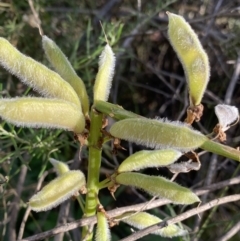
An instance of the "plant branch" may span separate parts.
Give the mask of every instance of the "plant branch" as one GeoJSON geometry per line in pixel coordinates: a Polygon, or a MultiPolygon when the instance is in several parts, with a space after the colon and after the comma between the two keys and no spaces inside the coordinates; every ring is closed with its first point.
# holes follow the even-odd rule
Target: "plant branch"
{"type": "MultiPolygon", "coordinates": [[[[88,140],[89,146],[89,153],[88,170],[87,189],[88,191],[86,197],[86,204],[84,212],[86,217],[94,216],[96,214],[96,210],[98,202],[98,194],[99,188],[98,190],[99,176],[101,163],[102,143],[101,144],[102,135],[101,131],[102,127],[102,123],[103,115],[97,112],[93,109],[91,111],[91,124],[89,136],[88,140]]],[[[92,240],[92,236],[93,234],[94,233],[88,234],[88,228],[84,227],[82,235],[83,238],[88,237],[86,240],[92,240]]]]}
{"type": "MultiPolygon", "coordinates": [[[[24,232],[25,226],[28,219],[29,215],[31,211],[31,208],[28,206],[26,210],[20,226],[18,236],[18,240],[21,239],[22,239],[24,232]]],[[[39,191],[42,186],[43,183],[45,179],[49,173],[49,171],[45,171],[41,177],[40,178],[38,182],[36,187],[35,192],[36,194],[39,191]]]]}
{"type": "MultiPolygon", "coordinates": [[[[33,241],[40,240],[51,237],[59,233],[64,232],[83,226],[94,224],[98,221],[94,215],[93,217],[85,218],[63,225],[45,232],[40,233],[24,239],[18,240],[19,241],[33,241]]],[[[149,204],[149,201],[139,204],[129,206],[115,209],[107,212],[107,215],[111,218],[113,218],[121,215],[127,212],[136,211],[136,212],[140,210],[141,211],[148,210],[167,204],[172,203],[168,200],[164,199],[158,199],[151,202],[149,204]]],[[[224,187],[233,185],[240,184],[240,176],[237,177],[204,187],[195,191],[196,195],[202,195],[215,190],[220,189],[224,187]]]]}
{"type": "Polygon", "coordinates": [[[238,79],[240,74],[240,54],[239,52],[238,57],[236,61],[236,64],[233,75],[232,76],[231,80],[229,84],[226,92],[225,97],[224,103],[229,104],[230,104],[233,98],[232,97],[234,90],[237,84],[238,79]]]}
{"type": "Polygon", "coordinates": [[[143,118],[143,117],[132,112],[126,110],[122,107],[118,105],[113,104],[108,102],[102,101],[95,101],[94,104],[94,108],[98,111],[107,115],[115,119],[120,120],[126,119],[129,118],[137,118],[135,117],[143,118]]]}
{"type": "Polygon", "coordinates": [[[240,162],[240,151],[237,150],[237,149],[218,143],[211,140],[208,140],[202,144],[200,148],[205,149],[203,150],[209,151],[211,152],[234,160],[240,162]]]}
{"type": "Polygon", "coordinates": [[[231,236],[232,237],[240,231],[240,221],[238,222],[226,233],[219,239],[216,241],[226,241],[230,240],[231,236]]]}
{"type": "Polygon", "coordinates": [[[16,190],[16,195],[13,200],[11,204],[11,209],[10,207],[11,212],[9,214],[11,218],[9,224],[9,231],[8,229],[9,236],[9,240],[16,240],[16,235],[17,237],[16,230],[17,220],[19,212],[20,206],[20,199],[27,173],[27,166],[23,165],[22,165],[20,170],[18,182],[16,190]]]}
{"type": "Polygon", "coordinates": [[[236,194],[238,195],[232,195],[221,198],[218,198],[211,201],[199,207],[195,208],[194,208],[179,215],[173,218],[166,220],[141,230],[136,232],[133,234],[127,237],[128,238],[121,239],[121,241],[133,241],[145,236],[155,231],[165,227],[169,225],[177,223],[189,218],[200,213],[210,209],[216,206],[231,202],[234,202],[240,200],[240,194],[236,194]]]}

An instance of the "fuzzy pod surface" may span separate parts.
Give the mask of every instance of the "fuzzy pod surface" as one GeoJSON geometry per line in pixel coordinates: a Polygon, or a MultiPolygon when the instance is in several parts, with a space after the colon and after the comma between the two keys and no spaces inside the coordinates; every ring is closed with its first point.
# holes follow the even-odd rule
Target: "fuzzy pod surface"
{"type": "Polygon", "coordinates": [[[142,169],[151,167],[155,167],[166,166],[173,163],[174,162],[182,155],[182,153],[176,150],[170,149],[166,149],[164,150],[153,150],[151,151],[147,150],[143,150],[135,153],[130,156],[122,162],[118,168],[118,172],[136,171],[142,169]]]}
{"type": "MultiPolygon", "coordinates": [[[[141,230],[155,224],[159,223],[163,221],[159,218],[146,212],[139,212],[139,213],[131,215],[130,216],[129,218],[123,219],[123,223],[124,222],[132,226],[141,230]]],[[[163,237],[167,237],[169,238],[179,236],[183,236],[188,234],[188,231],[181,228],[174,224],[172,224],[160,229],[152,233],[158,235],[159,235],[163,237]]]]}
{"type": "Polygon", "coordinates": [[[84,130],[85,126],[85,119],[82,113],[76,105],[70,102],[62,100],[57,99],[35,98],[27,97],[25,98],[20,98],[0,99],[0,116],[5,120],[17,126],[39,128],[50,128],[63,129],[75,132],[76,133],[80,133],[84,130]]]}
{"type": "Polygon", "coordinates": [[[76,93],[69,83],[62,79],[59,74],[49,69],[45,66],[29,57],[26,56],[20,52],[14,47],[5,39],[0,37],[0,64],[12,74],[18,77],[22,82],[31,87],[38,92],[44,96],[52,98],[56,98],[65,100],[71,102],[82,108],[78,97],[76,93]]]}
{"type": "Polygon", "coordinates": [[[154,196],[156,196],[170,200],[174,203],[177,204],[183,204],[187,205],[192,203],[199,202],[200,200],[197,195],[193,193],[190,189],[183,187],[165,178],[157,176],[151,176],[143,174],[130,172],[126,172],[124,173],[120,173],[120,174],[116,176],[116,181],[117,183],[142,189],[146,192],[154,196]]]}
{"type": "Polygon", "coordinates": [[[36,211],[36,212],[49,210],[57,206],[63,202],[68,199],[81,189],[86,183],[84,174],[81,171],[77,170],[73,170],[75,171],[71,171],[67,172],[60,176],[55,179],[42,188],[42,190],[40,191],[31,198],[28,203],[32,210],[36,211]]]}
{"type": "Polygon", "coordinates": [[[70,84],[76,92],[79,98],[82,105],[83,112],[86,116],[89,110],[89,101],[85,85],[81,78],[77,75],[71,64],[68,60],[67,58],[61,50],[56,44],[53,40],[44,35],[42,39],[43,48],[47,57],[49,61],[62,78],[70,84]]]}
{"type": "Polygon", "coordinates": [[[111,47],[107,44],[101,54],[99,60],[99,69],[96,78],[94,86],[94,101],[97,100],[107,101],[108,99],[112,83],[113,75],[114,75],[115,63],[115,56],[113,52],[111,47]]]}
{"type": "Polygon", "coordinates": [[[208,138],[198,131],[194,130],[193,128],[182,122],[176,121],[169,121],[165,119],[154,119],[138,118],[131,118],[119,121],[112,125],[110,129],[110,133],[115,137],[133,142],[153,148],[160,149],[166,149],[170,148],[178,150],[183,152],[192,150],[197,148],[203,144],[208,138]]]}
{"type": "Polygon", "coordinates": [[[58,176],[59,176],[69,171],[70,171],[69,167],[66,163],[56,160],[52,158],[49,159],[49,160],[53,166],[58,176]]]}
{"type": "Polygon", "coordinates": [[[111,241],[111,235],[107,219],[104,213],[100,212],[97,212],[97,225],[95,237],[95,241],[111,241]]]}
{"type": "Polygon", "coordinates": [[[167,13],[169,20],[168,30],[168,34],[170,42],[183,66],[186,77],[188,84],[190,100],[190,105],[195,106],[199,105],[200,103],[208,83],[210,75],[210,69],[208,57],[199,40],[197,35],[191,27],[185,20],[184,18],[178,15],[168,12],[167,13]]]}

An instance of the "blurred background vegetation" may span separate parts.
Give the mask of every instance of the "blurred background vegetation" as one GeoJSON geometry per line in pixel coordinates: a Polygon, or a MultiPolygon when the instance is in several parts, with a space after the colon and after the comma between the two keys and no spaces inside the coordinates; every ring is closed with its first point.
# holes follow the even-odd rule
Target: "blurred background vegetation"
{"type": "MultiPolygon", "coordinates": [[[[168,41],[167,32],[168,19],[165,12],[169,11],[184,16],[197,33],[209,56],[211,68],[211,79],[203,101],[205,108],[201,122],[193,125],[205,134],[210,133],[217,122],[214,112],[214,105],[221,103],[232,104],[239,108],[240,102],[239,74],[240,70],[240,2],[236,0],[202,0],[198,1],[188,0],[103,0],[99,1],[87,0],[34,0],[33,4],[39,16],[44,34],[53,39],[67,56],[78,74],[85,82],[89,95],[92,96],[92,88],[98,68],[98,57],[106,41],[98,20],[101,20],[117,59],[114,81],[109,101],[121,105],[126,109],[150,118],[159,117],[166,117],[172,120],[184,120],[188,101],[186,82],[181,65],[168,41]]],[[[4,183],[4,176],[9,176],[9,181],[1,185],[0,196],[0,241],[12,241],[18,232],[27,206],[26,203],[35,192],[39,180],[48,171],[44,184],[53,179],[55,175],[48,161],[49,157],[68,162],[72,167],[87,171],[87,149],[83,150],[79,161],[79,147],[71,134],[60,131],[18,128],[1,121],[0,132],[0,179],[4,183]]],[[[51,67],[44,56],[41,44],[41,37],[34,21],[33,15],[28,0],[0,0],[0,36],[6,38],[23,53],[51,67]]],[[[222,206],[204,213],[201,217],[194,217],[185,221],[183,225],[189,228],[191,236],[172,240],[218,240],[239,221],[240,215],[240,202],[222,206]]],[[[188,187],[197,188],[231,178],[239,175],[239,163],[206,152],[201,158],[202,168],[198,171],[182,174],[177,177],[177,182],[188,187]]],[[[147,200],[147,195],[131,188],[120,188],[116,194],[116,202],[105,189],[100,193],[101,202],[107,210],[117,207],[134,204],[147,200]]],[[[60,207],[45,213],[31,213],[27,221],[24,233],[24,237],[55,227],[57,223],[62,223],[59,219],[60,207]]],[[[5,70],[0,67],[0,96],[11,97],[27,95],[38,95],[5,70]]],[[[107,145],[104,151],[102,170],[102,178],[113,171],[125,157],[142,148],[130,143],[122,143],[127,150],[116,156],[111,155],[111,146],[107,145]]],[[[163,218],[181,213],[185,208],[177,206],[165,206],[151,212],[163,218]]],[[[237,185],[219,191],[215,191],[201,198],[203,202],[225,195],[239,193],[240,189],[237,185]]],[[[240,129],[238,125],[229,130],[226,144],[237,147],[240,140],[240,129]]],[[[112,228],[113,240],[118,240],[129,235],[132,231],[129,226],[121,225],[112,228]]],[[[81,218],[82,214],[76,202],[71,202],[65,220],[70,221],[81,218]]],[[[172,176],[166,168],[145,170],[153,175],[172,176]]],[[[79,229],[66,233],[63,240],[79,240],[79,229]]],[[[152,235],[140,240],[169,240],[152,235]]],[[[240,240],[240,231],[228,240],[240,240]]]]}

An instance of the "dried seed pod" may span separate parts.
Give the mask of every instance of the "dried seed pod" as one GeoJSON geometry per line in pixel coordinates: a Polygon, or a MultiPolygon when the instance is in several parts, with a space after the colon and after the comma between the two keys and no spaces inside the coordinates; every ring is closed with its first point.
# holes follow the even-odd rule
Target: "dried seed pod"
{"type": "Polygon", "coordinates": [[[167,13],[169,20],[168,33],[170,41],[181,62],[183,66],[186,77],[188,83],[190,99],[190,106],[196,106],[200,104],[204,93],[208,83],[210,75],[210,70],[208,57],[201,44],[197,36],[189,24],[185,20],[184,18],[178,15],[168,12],[167,13]]]}
{"type": "Polygon", "coordinates": [[[157,176],[151,176],[143,174],[130,172],[126,172],[124,173],[120,173],[120,174],[116,176],[116,182],[119,184],[133,186],[142,189],[148,193],[152,195],[171,200],[173,203],[178,204],[184,204],[186,205],[194,203],[200,201],[197,195],[195,194],[190,190],[175,183],[170,181],[165,178],[157,176]]]}
{"type": "Polygon", "coordinates": [[[73,103],[77,105],[81,109],[81,105],[77,95],[69,83],[68,83],[61,78],[60,75],[49,69],[45,66],[34,60],[33,59],[22,54],[5,39],[0,37],[0,64],[5,68],[11,73],[18,77],[21,81],[40,93],[46,97],[62,99],[73,103]]]}
{"type": "Polygon", "coordinates": [[[183,152],[192,150],[202,145],[208,138],[199,132],[195,130],[186,124],[178,121],[173,121],[171,122],[165,119],[154,120],[143,118],[131,118],[122,120],[115,123],[110,129],[110,133],[115,137],[126,140],[138,143],[150,147],[159,149],[172,148],[183,152]]]}
{"type": "Polygon", "coordinates": [[[115,64],[115,57],[113,52],[110,46],[107,44],[102,52],[100,56],[99,65],[99,70],[97,75],[96,78],[94,86],[94,101],[97,100],[107,101],[109,96],[111,86],[114,72],[115,64]]]}
{"type": "Polygon", "coordinates": [[[75,170],[73,171],[69,171],[63,174],[52,181],[42,188],[42,190],[40,191],[32,197],[29,201],[29,205],[32,209],[33,210],[37,212],[42,211],[46,211],[51,209],[57,206],[72,196],[83,187],[86,183],[84,174],[80,171],[79,170],[75,170]]]}
{"type": "Polygon", "coordinates": [[[56,160],[52,158],[49,159],[51,163],[54,167],[54,168],[56,171],[58,176],[59,176],[69,171],[70,170],[68,165],[66,163],[56,160]]]}
{"type": "Polygon", "coordinates": [[[82,113],[76,105],[67,101],[57,99],[35,98],[17,98],[7,99],[0,99],[0,116],[5,120],[13,124],[18,126],[40,128],[40,127],[49,128],[65,129],[77,133],[82,133],[85,127],[85,119],[82,113]]]}
{"type": "Polygon", "coordinates": [[[177,163],[172,164],[166,167],[173,173],[186,173],[191,171],[194,170],[196,171],[200,169],[201,165],[200,161],[198,160],[199,161],[194,161],[190,159],[189,161],[177,163]]]}
{"type": "Polygon", "coordinates": [[[42,38],[43,47],[48,59],[53,66],[63,79],[67,81],[73,88],[76,92],[79,98],[82,105],[83,112],[86,116],[87,115],[89,110],[89,101],[85,85],[80,77],[78,76],[70,63],[67,58],[53,40],[44,35],[42,38]]]}
{"type": "Polygon", "coordinates": [[[103,212],[97,212],[97,226],[95,238],[96,241],[110,241],[111,239],[111,235],[107,219],[103,212]]]}
{"type": "Polygon", "coordinates": [[[153,167],[167,166],[167,165],[171,164],[177,160],[182,154],[182,153],[176,150],[171,149],[167,149],[165,150],[157,150],[149,151],[145,150],[137,152],[130,156],[122,162],[118,168],[118,173],[130,171],[135,171],[146,168],[153,167]]]}
{"type": "Polygon", "coordinates": [[[239,113],[238,109],[234,106],[227,105],[223,104],[218,104],[220,105],[215,106],[215,114],[216,114],[220,125],[223,130],[224,131],[225,131],[229,128],[232,123],[236,121],[239,117],[239,113]]]}
{"type": "MultiPolygon", "coordinates": [[[[134,214],[129,217],[125,219],[122,221],[132,226],[141,230],[155,224],[162,222],[163,220],[155,216],[145,212],[141,212],[134,214]]],[[[179,236],[183,236],[188,234],[188,231],[177,226],[178,225],[172,224],[165,227],[152,233],[158,235],[159,235],[163,237],[167,237],[169,238],[179,236]]]]}

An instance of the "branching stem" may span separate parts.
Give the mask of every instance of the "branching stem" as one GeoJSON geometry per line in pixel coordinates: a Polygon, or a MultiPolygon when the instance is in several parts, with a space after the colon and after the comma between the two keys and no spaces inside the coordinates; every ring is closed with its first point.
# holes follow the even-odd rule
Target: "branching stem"
{"type": "MultiPolygon", "coordinates": [[[[85,207],[85,217],[89,217],[95,215],[98,202],[98,193],[99,189],[98,189],[101,160],[102,148],[102,142],[101,144],[102,135],[101,131],[102,127],[102,119],[103,115],[97,112],[93,109],[92,108],[91,115],[91,124],[89,136],[88,140],[89,146],[89,155],[88,168],[87,187],[87,191],[85,207]]],[[[83,239],[87,235],[86,241],[91,241],[92,239],[92,232],[90,235],[88,232],[88,227],[84,227],[82,235],[83,239]]]]}

